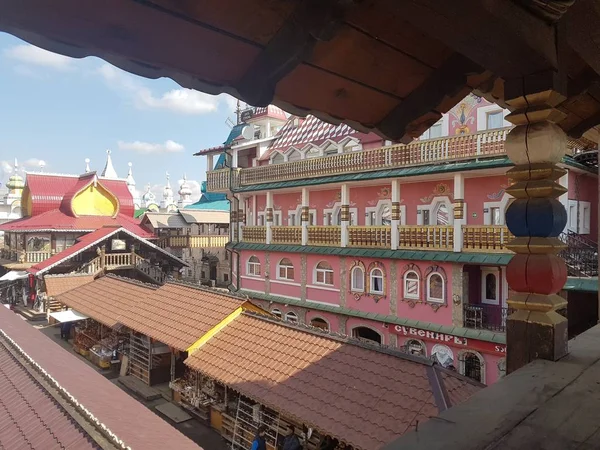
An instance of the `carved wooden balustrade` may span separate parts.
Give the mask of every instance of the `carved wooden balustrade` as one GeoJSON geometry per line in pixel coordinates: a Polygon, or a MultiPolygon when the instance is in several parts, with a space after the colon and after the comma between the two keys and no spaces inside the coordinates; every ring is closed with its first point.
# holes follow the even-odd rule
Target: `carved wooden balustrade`
{"type": "Polygon", "coordinates": [[[308,245],[323,246],[330,246],[339,247],[341,244],[341,226],[308,226],[308,245]]]}
{"type": "MultiPolygon", "coordinates": [[[[302,239],[302,226],[272,226],[272,244],[288,244],[297,245],[301,243],[302,239]]],[[[244,236],[246,231],[244,230],[244,236]]]]}
{"type": "Polygon", "coordinates": [[[219,247],[223,247],[229,242],[229,236],[225,235],[183,235],[181,236],[168,236],[161,238],[158,244],[161,248],[200,248],[219,247]]]}
{"type": "Polygon", "coordinates": [[[364,247],[391,248],[391,242],[392,230],[390,226],[349,226],[349,247],[364,247]]]}
{"type": "Polygon", "coordinates": [[[494,226],[478,226],[466,225],[462,227],[463,231],[463,250],[470,252],[510,252],[505,246],[514,237],[510,232],[507,227],[498,225],[494,226]]]}
{"type": "Polygon", "coordinates": [[[243,242],[260,243],[266,243],[266,226],[245,226],[243,229],[243,242]]]}
{"type": "Polygon", "coordinates": [[[207,190],[217,192],[229,191],[230,183],[233,188],[270,182],[295,180],[340,174],[382,170],[404,167],[463,160],[494,157],[505,155],[504,141],[509,128],[505,128],[464,135],[416,142],[406,145],[401,144],[369,150],[351,152],[318,158],[313,158],[279,164],[273,164],[233,170],[221,169],[207,173],[207,190]]]}
{"type": "Polygon", "coordinates": [[[454,228],[451,226],[399,226],[399,249],[420,249],[441,250],[452,251],[454,243],[454,228]]]}

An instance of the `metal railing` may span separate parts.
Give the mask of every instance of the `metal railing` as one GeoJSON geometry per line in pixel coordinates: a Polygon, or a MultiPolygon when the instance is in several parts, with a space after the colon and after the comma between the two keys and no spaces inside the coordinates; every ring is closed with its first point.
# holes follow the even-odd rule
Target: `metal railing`
{"type": "Polygon", "coordinates": [[[477,304],[465,304],[463,307],[463,324],[465,328],[482,329],[491,331],[504,332],[506,331],[506,324],[508,315],[512,312],[509,308],[495,305],[477,304]]]}
{"type": "Polygon", "coordinates": [[[383,147],[376,149],[350,152],[317,158],[312,158],[279,164],[270,164],[247,168],[222,169],[207,172],[207,190],[217,192],[228,191],[231,184],[234,189],[238,187],[271,182],[296,180],[348,173],[355,173],[429,164],[472,159],[496,157],[505,155],[504,142],[509,128],[504,128],[476,133],[423,141],[416,141],[406,145],[401,144],[383,147]]]}
{"type": "Polygon", "coordinates": [[[584,236],[570,231],[566,231],[560,235],[559,239],[568,246],[558,254],[565,260],[569,276],[584,277],[593,277],[598,276],[598,243],[584,236]]]}

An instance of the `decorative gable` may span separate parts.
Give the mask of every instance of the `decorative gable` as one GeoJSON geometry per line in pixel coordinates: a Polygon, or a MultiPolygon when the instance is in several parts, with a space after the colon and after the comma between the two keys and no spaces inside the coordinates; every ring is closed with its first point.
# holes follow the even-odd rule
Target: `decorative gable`
{"type": "Polygon", "coordinates": [[[104,216],[115,217],[119,211],[119,202],[116,196],[102,185],[98,181],[95,176],[94,179],[75,194],[71,201],[71,211],[75,217],[84,216],[104,216]]]}

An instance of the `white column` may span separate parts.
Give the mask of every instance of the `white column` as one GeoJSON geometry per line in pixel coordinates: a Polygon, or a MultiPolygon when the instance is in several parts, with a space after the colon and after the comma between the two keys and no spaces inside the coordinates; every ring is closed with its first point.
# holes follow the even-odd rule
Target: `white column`
{"type": "Polygon", "coordinates": [[[207,171],[211,171],[214,170],[214,161],[213,159],[214,155],[212,154],[208,154],[207,157],[207,171]]]}
{"type": "Polygon", "coordinates": [[[232,151],[231,163],[231,167],[233,168],[237,168],[238,166],[238,156],[237,151],[232,151]]]}
{"type": "Polygon", "coordinates": [[[238,222],[237,218],[238,214],[238,200],[235,195],[230,198],[230,238],[230,242],[237,242],[236,236],[238,229],[238,222]]]}
{"type": "Polygon", "coordinates": [[[258,223],[258,219],[257,202],[257,196],[253,194],[252,199],[252,216],[251,225],[255,227],[258,223]]]}
{"type": "Polygon", "coordinates": [[[399,241],[400,210],[400,179],[396,179],[392,181],[392,205],[391,234],[391,248],[394,250],[398,249],[399,241]]]}
{"type": "Polygon", "coordinates": [[[461,252],[463,245],[463,231],[462,227],[466,222],[464,199],[464,177],[462,173],[456,173],[454,176],[454,218],[453,222],[454,226],[454,252],[461,252]]]}
{"type": "Polygon", "coordinates": [[[341,189],[341,215],[340,213],[341,221],[341,247],[347,247],[349,242],[349,229],[348,231],[350,216],[349,205],[350,201],[350,197],[349,186],[346,184],[342,184],[341,189]]]}
{"type": "Polygon", "coordinates": [[[273,213],[273,194],[269,190],[266,194],[266,210],[265,214],[266,236],[266,244],[271,244],[272,240],[272,235],[273,213]]]}
{"type": "Polygon", "coordinates": [[[308,188],[302,188],[302,196],[301,215],[302,237],[302,245],[308,245],[308,230],[309,222],[310,194],[308,188]]]}

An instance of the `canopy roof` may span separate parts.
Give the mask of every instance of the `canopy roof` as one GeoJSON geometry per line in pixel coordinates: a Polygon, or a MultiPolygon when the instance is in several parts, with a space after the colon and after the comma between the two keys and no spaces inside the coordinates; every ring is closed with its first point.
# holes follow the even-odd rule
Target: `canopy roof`
{"type": "Polygon", "coordinates": [[[561,86],[568,99],[559,107],[568,115],[559,125],[575,135],[600,121],[598,78],[600,71],[600,10],[593,1],[510,1],[496,2],[423,0],[407,2],[391,0],[344,1],[340,0],[316,1],[252,0],[238,2],[220,0],[192,1],[154,0],[136,1],[24,0],[19,2],[0,0],[0,29],[49,50],[75,57],[96,55],[128,71],[151,78],[170,77],[183,86],[214,94],[227,92],[257,107],[273,103],[294,114],[312,114],[333,122],[344,121],[360,131],[374,130],[395,140],[419,135],[472,89],[502,102],[505,82],[537,73],[538,80],[561,67],[561,86]]]}

